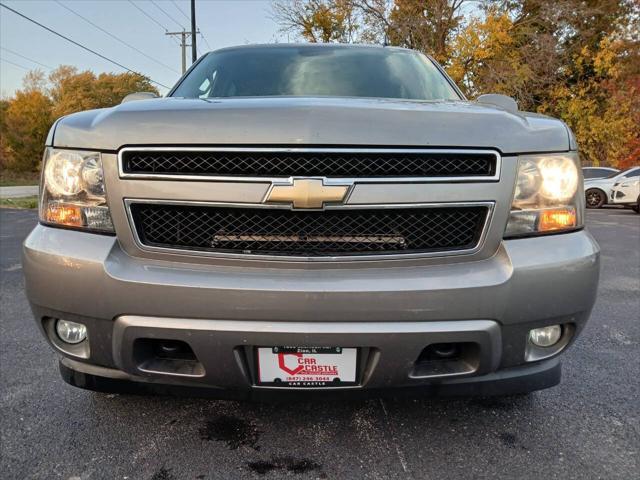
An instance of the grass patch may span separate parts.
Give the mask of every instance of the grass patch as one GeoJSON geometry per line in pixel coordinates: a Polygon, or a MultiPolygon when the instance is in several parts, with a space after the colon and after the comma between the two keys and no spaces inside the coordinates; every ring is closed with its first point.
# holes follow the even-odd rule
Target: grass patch
{"type": "Polygon", "coordinates": [[[0,198],[0,207],[7,208],[32,209],[38,208],[38,196],[30,196],[32,197],[14,198],[0,198]]]}
{"type": "Polygon", "coordinates": [[[0,187],[17,186],[23,186],[38,185],[40,180],[40,174],[37,172],[23,172],[19,173],[13,172],[3,169],[0,173],[0,187]]]}

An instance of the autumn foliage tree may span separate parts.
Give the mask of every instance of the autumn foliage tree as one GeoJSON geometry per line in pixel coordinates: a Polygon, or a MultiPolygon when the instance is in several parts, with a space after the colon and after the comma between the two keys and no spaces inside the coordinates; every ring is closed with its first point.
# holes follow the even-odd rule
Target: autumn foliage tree
{"type": "Polygon", "coordinates": [[[358,28],[354,5],[350,0],[293,0],[289,2],[274,3],[274,15],[283,26],[285,30],[294,31],[307,41],[315,43],[342,42],[349,42],[355,40],[358,28]]]}
{"type": "MultiPolygon", "coordinates": [[[[455,32],[463,21],[462,8],[469,1],[465,0],[396,0],[389,12],[385,27],[388,44],[397,45],[430,53],[437,61],[445,63],[449,57],[452,38],[455,32]]],[[[366,0],[362,0],[359,4],[367,13],[381,19],[383,18],[380,12],[384,1],[380,2],[377,9],[372,9],[366,0]]]]}
{"type": "Polygon", "coordinates": [[[20,172],[32,171],[40,159],[47,133],[51,125],[51,117],[52,101],[44,92],[37,89],[37,84],[28,83],[35,76],[25,78],[25,88],[16,92],[15,97],[8,102],[1,122],[3,142],[1,167],[20,172]]]}
{"type": "Polygon", "coordinates": [[[55,118],[71,113],[84,110],[108,107],[118,104],[128,93],[144,91],[158,93],[154,86],[143,76],[131,73],[116,74],[112,73],[102,73],[97,76],[91,71],[79,72],[75,67],[67,66],[61,66],[49,75],[50,86],[48,92],[54,104],[53,113],[55,118]]]}
{"type": "Polygon", "coordinates": [[[104,73],[97,75],[89,71],[82,71],[70,66],[61,66],[47,76],[41,71],[37,70],[28,73],[23,80],[23,88],[17,91],[11,99],[1,101],[0,110],[0,168],[16,172],[34,172],[38,170],[47,134],[53,122],[59,117],[83,110],[108,107],[118,104],[127,94],[138,91],[158,92],[145,77],[137,74],[127,73],[120,74],[104,73]]]}
{"type": "Polygon", "coordinates": [[[275,17],[286,31],[299,34],[307,41],[380,43],[412,48],[428,54],[440,62],[470,99],[484,93],[501,93],[514,97],[522,110],[542,113],[562,118],[577,135],[583,161],[588,164],[617,166],[623,168],[640,163],[640,3],[636,0],[488,0],[481,2],[470,2],[463,0],[341,0],[339,10],[349,12],[348,36],[343,35],[346,26],[338,22],[329,22],[326,18],[339,18],[337,0],[276,0],[274,9],[275,17]],[[303,12],[305,23],[290,21],[303,12]],[[305,34],[321,27],[323,36],[305,34]]]}

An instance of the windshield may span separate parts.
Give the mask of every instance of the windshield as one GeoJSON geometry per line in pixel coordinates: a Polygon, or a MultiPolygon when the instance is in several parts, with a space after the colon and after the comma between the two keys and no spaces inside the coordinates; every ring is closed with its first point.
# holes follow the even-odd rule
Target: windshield
{"type": "Polygon", "coordinates": [[[171,95],[175,97],[199,98],[238,97],[295,96],[365,97],[422,100],[459,100],[459,96],[444,76],[428,58],[416,52],[387,48],[323,46],[283,46],[235,48],[211,53],[201,60],[171,95]]]}

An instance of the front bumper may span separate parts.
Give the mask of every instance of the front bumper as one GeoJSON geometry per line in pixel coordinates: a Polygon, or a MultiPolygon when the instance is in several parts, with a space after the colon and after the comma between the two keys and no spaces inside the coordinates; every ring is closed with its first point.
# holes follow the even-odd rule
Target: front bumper
{"type": "Polygon", "coordinates": [[[132,376],[121,371],[78,362],[67,358],[62,358],[59,365],[63,380],[73,386],[84,389],[108,393],[178,396],[192,396],[234,400],[276,400],[328,398],[332,399],[349,398],[349,399],[387,396],[474,396],[517,395],[556,386],[561,381],[561,365],[558,358],[521,366],[508,368],[480,376],[432,382],[404,388],[398,387],[393,389],[367,388],[334,390],[324,389],[309,390],[241,389],[206,387],[181,383],[165,383],[146,378],[132,376]]]}
{"type": "Polygon", "coordinates": [[[547,361],[526,363],[527,333],[532,328],[553,324],[568,324],[572,342],[585,324],[595,300],[599,269],[599,247],[586,231],[545,237],[504,241],[493,257],[473,262],[356,268],[254,267],[180,263],[132,257],[123,252],[115,238],[37,226],[25,242],[23,263],[28,297],[37,321],[47,339],[65,358],[67,380],[79,385],[78,375],[149,384],[207,389],[211,392],[257,392],[251,358],[252,346],[284,345],[361,347],[363,352],[360,386],[341,388],[374,391],[391,387],[422,387],[432,393],[444,393],[444,385],[466,384],[451,389],[462,392],[488,393],[496,388],[510,394],[528,384],[531,390],[553,385],[559,380],[559,364],[547,361]],[[178,339],[187,341],[203,366],[204,374],[184,375],[174,372],[151,372],[143,370],[135,345],[138,338],[178,339]],[[475,369],[444,378],[416,374],[415,362],[425,345],[442,342],[471,342],[480,346],[475,369]],[[69,350],[56,339],[46,319],[54,317],[86,323],[90,342],[84,350],[69,350]],[[513,388],[499,378],[533,377],[513,388]],[[485,389],[482,382],[490,382],[494,387],[485,389]]]}
{"type": "Polygon", "coordinates": [[[634,198],[629,195],[627,195],[624,191],[620,190],[611,190],[609,196],[609,202],[613,204],[620,205],[635,205],[637,202],[637,198],[634,198]]]}

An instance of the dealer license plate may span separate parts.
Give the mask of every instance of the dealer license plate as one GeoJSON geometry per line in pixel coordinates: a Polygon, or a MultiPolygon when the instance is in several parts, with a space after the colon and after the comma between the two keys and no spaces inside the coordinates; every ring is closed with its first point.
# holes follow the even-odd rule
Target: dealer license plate
{"type": "Polygon", "coordinates": [[[257,352],[258,374],[259,384],[280,387],[330,387],[350,385],[356,385],[357,363],[357,348],[327,347],[258,347],[257,352]]]}

